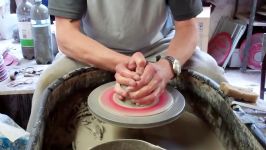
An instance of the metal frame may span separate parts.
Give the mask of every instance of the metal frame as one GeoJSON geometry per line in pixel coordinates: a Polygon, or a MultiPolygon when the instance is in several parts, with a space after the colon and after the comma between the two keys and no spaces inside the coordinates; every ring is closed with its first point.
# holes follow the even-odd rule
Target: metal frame
{"type": "MultiPolygon", "coordinates": [[[[253,25],[255,18],[256,9],[257,5],[257,0],[252,0],[252,4],[250,10],[250,14],[248,26],[247,37],[246,43],[243,54],[243,61],[241,65],[241,69],[240,67],[241,72],[246,72],[247,68],[247,64],[248,58],[247,56],[249,55],[249,50],[251,46],[251,40],[253,29],[253,25]]],[[[235,2],[237,3],[236,6],[238,5],[238,0],[235,2]]]]}

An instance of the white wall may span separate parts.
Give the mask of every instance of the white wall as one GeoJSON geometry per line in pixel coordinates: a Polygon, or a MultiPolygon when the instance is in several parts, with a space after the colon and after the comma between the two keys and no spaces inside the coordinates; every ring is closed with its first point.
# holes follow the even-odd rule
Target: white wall
{"type": "Polygon", "coordinates": [[[235,0],[210,0],[210,1],[214,6],[215,4],[215,9],[213,11],[211,15],[210,24],[210,29],[209,33],[210,37],[212,36],[215,29],[218,23],[218,22],[222,16],[233,16],[234,10],[234,6],[235,0]]]}

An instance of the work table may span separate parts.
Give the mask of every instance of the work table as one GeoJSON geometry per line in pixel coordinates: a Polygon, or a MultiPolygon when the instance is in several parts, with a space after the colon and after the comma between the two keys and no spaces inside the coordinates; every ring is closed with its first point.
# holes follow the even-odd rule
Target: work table
{"type": "Polygon", "coordinates": [[[32,70],[36,71],[40,73],[48,67],[50,65],[37,65],[35,61],[36,60],[27,60],[23,58],[21,51],[20,44],[11,42],[14,40],[2,40],[4,41],[0,41],[0,52],[8,48],[10,54],[16,56],[19,60],[19,64],[16,66],[6,66],[6,69],[8,74],[8,78],[0,83],[0,95],[6,95],[27,94],[33,94],[35,88],[38,81],[40,75],[38,74],[32,74],[31,77],[24,77],[25,72],[25,68],[27,70],[32,70]],[[16,77],[15,81],[10,80],[10,75],[14,74],[15,71],[19,72],[16,77]],[[23,84],[18,84],[21,82],[28,82],[23,84]],[[17,84],[13,86],[12,87],[12,83],[17,84]]]}
{"type": "Polygon", "coordinates": [[[13,43],[13,40],[2,40],[0,43],[0,51],[1,53],[8,48],[9,50],[9,54],[16,56],[18,58],[19,64],[16,66],[7,66],[6,69],[8,74],[8,78],[0,83],[0,113],[6,114],[10,117],[19,125],[23,128],[26,129],[31,110],[32,97],[40,76],[39,74],[33,74],[28,77],[24,77],[25,73],[22,70],[29,69],[39,72],[38,71],[42,70],[42,71],[46,69],[49,65],[37,65],[35,60],[27,60],[23,58],[21,50],[19,43],[13,43]],[[10,75],[14,74],[15,71],[19,72],[16,77],[17,78],[13,81],[10,80],[10,75]],[[28,84],[21,84],[14,86],[10,86],[12,83],[17,84],[20,82],[28,82],[28,84]]]}

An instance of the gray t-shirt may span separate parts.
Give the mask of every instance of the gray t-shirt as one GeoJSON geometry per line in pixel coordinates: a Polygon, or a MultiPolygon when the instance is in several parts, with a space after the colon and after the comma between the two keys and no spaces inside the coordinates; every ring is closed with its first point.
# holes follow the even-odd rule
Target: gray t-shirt
{"type": "Polygon", "coordinates": [[[63,17],[76,20],[77,19],[82,19],[82,27],[85,34],[106,46],[123,53],[132,53],[136,51],[140,51],[145,52],[161,44],[164,39],[173,29],[172,17],[176,20],[185,20],[194,17],[202,11],[202,7],[201,0],[53,0],[49,2],[49,11],[51,15],[63,17]]]}

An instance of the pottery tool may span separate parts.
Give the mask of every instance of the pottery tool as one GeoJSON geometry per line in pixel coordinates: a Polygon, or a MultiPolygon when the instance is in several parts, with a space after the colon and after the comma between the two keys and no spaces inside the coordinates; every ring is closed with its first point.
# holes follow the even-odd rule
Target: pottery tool
{"type": "Polygon", "coordinates": [[[110,82],[99,87],[92,91],[88,98],[88,106],[91,113],[95,115],[99,119],[121,127],[132,128],[147,128],[159,126],[166,124],[173,121],[178,118],[184,109],[185,105],[185,100],[181,93],[180,94],[177,90],[170,86],[167,87],[162,95],[154,103],[147,105],[137,105],[128,100],[123,101],[117,98],[114,89],[115,82],[110,82]]]}
{"type": "Polygon", "coordinates": [[[19,73],[18,71],[13,71],[15,72],[12,72],[10,76],[10,80],[12,80],[12,81],[16,79],[16,78],[19,73]]]}
{"type": "Polygon", "coordinates": [[[18,70],[16,70],[11,73],[10,74],[10,80],[14,81],[19,74],[23,74],[24,77],[33,77],[37,75],[40,75],[42,73],[43,69],[39,70],[35,70],[35,68],[33,67],[28,67],[18,70]]]}

